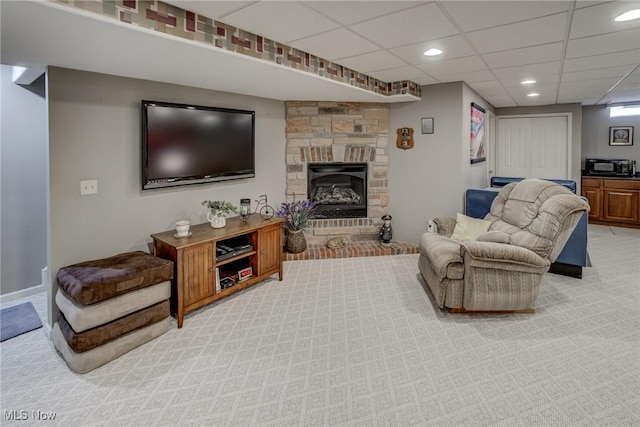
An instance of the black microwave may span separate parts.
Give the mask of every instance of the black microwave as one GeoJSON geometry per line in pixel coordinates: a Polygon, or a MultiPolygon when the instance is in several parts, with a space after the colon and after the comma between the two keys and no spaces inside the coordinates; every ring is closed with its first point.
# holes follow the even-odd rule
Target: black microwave
{"type": "Polygon", "coordinates": [[[611,176],[627,176],[631,175],[632,171],[631,161],[627,159],[585,159],[585,174],[588,175],[611,176]]]}

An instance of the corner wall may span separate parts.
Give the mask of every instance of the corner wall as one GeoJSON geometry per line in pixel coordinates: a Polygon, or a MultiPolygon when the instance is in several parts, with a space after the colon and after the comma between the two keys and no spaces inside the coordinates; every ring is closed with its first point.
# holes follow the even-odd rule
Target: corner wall
{"type": "Polygon", "coordinates": [[[463,82],[450,83],[422,86],[422,100],[414,103],[392,104],[390,112],[389,173],[389,212],[392,216],[393,239],[417,245],[421,236],[427,229],[428,221],[439,216],[455,217],[456,212],[464,212],[464,193],[467,188],[486,187],[487,162],[470,164],[470,115],[471,101],[480,104],[488,111],[493,111],[493,107],[463,82]],[[395,140],[396,128],[409,127],[414,129],[415,148],[407,150],[397,149],[395,140]],[[421,118],[434,117],[434,134],[421,134],[421,118]]]}
{"type": "Polygon", "coordinates": [[[173,228],[176,220],[187,219],[195,224],[206,222],[206,209],[200,205],[203,200],[226,200],[238,205],[241,198],[248,197],[254,200],[261,194],[267,194],[271,205],[276,206],[285,199],[285,111],[284,102],[182,86],[51,67],[49,71],[49,81],[51,200],[51,259],[50,270],[53,280],[59,268],[73,263],[110,256],[118,253],[135,250],[149,251],[150,234],[173,228]],[[140,174],[140,103],[142,99],[252,110],[256,110],[256,178],[212,184],[195,185],[165,189],[142,191],[140,174]],[[79,196],[79,181],[88,179],[98,179],[98,195],[79,196]]]}
{"type": "Polygon", "coordinates": [[[46,201],[47,179],[45,78],[42,76],[27,87],[12,83],[12,66],[0,65],[1,82],[0,91],[2,95],[0,111],[2,123],[0,145],[1,156],[0,173],[0,233],[2,237],[0,252],[0,294],[4,295],[36,286],[41,284],[42,270],[47,264],[47,253],[46,224],[47,216],[46,201]]]}

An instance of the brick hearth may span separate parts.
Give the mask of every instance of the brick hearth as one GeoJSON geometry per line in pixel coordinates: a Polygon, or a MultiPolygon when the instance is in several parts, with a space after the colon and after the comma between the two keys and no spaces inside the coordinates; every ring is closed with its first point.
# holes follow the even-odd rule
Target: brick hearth
{"type": "Polygon", "coordinates": [[[419,247],[406,243],[393,241],[387,246],[376,240],[350,242],[346,247],[338,249],[328,249],[325,244],[313,243],[309,243],[306,250],[302,253],[294,254],[285,252],[285,260],[289,261],[296,260],[323,259],[374,256],[389,255],[414,254],[419,252],[419,247]]]}

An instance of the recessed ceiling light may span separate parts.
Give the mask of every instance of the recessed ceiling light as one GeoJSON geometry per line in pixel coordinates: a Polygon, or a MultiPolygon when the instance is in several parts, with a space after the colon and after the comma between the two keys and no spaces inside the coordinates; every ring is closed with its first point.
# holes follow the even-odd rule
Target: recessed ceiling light
{"type": "Polygon", "coordinates": [[[435,48],[431,48],[424,52],[424,55],[427,56],[436,56],[442,54],[443,52],[442,50],[435,48]]]}
{"type": "Polygon", "coordinates": [[[526,95],[529,97],[538,97],[539,95],[539,93],[538,93],[533,92],[526,95]]]}
{"type": "Polygon", "coordinates": [[[635,9],[624,13],[620,15],[615,18],[615,21],[620,22],[628,21],[638,19],[640,18],[640,9],[635,9]]]}
{"type": "Polygon", "coordinates": [[[530,79],[525,80],[521,81],[521,84],[524,85],[528,85],[536,83],[536,80],[530,79]]]}

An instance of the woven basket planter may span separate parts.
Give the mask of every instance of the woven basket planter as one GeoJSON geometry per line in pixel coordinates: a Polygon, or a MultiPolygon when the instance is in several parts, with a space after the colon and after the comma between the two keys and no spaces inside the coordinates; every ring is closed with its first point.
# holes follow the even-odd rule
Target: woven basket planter
{"type": "Polygon", "coordinates": [[[292,253],[300,253],[306,250],[307,244],[306,239],[304,235],[303,230],[298,230],[292,231],[285,228],[285,251],[292,253]]]}

